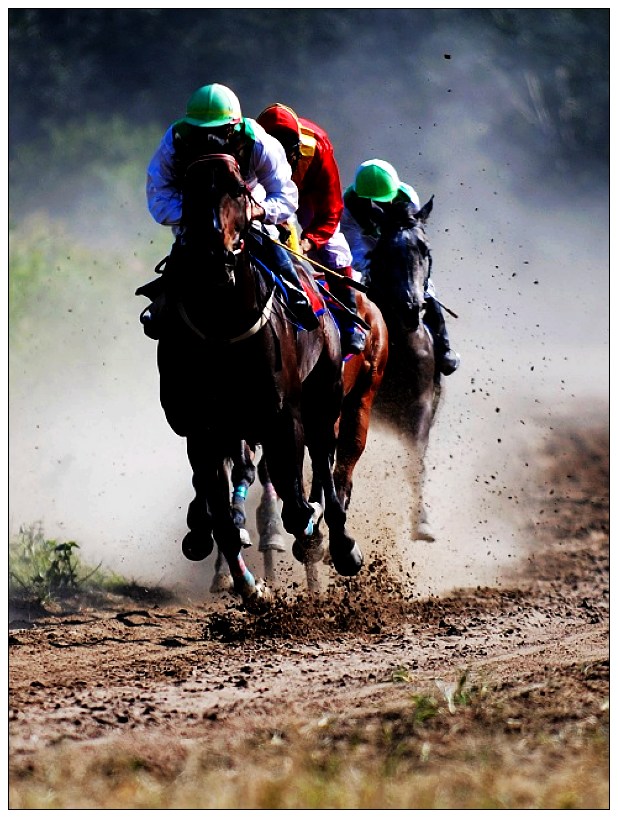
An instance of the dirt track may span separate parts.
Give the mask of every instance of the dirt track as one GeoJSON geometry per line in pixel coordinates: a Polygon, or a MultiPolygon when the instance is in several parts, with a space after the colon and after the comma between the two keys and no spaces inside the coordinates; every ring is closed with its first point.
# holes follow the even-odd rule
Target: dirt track
{"type": "MultiPolygon", "coordinates": [[[[331,740],[343,748],[375,745],[386,723],[405,726],[412,693],[435,697],[439,704],[434,718],[421,727],[402,732],[403,744],[415,759],[431,744],[430,766],[454,759],[471,737],[511,736],[527,745],[518,762],[519,773],[533,777],[540,774],[534,748],[540,736],[552,752],[540,765],[558,766],[586,743],[586,736],[608,725],[609,637],[608,431],[602,423],[583,428],[575,422],[559,426],[539,458],[539,477],[523,504],[542,506],[540,519],[529,525],[529,555],[496,587],[456,590],[439,597],[415,598],[384,560],[370,558],[362,581],[336,581],[320,604],[289,594],[263,613],[249,613],[229,598],[187,606],[168,601],[108,602],[106,607],[82,607],[31,622],[13,621],[10,636],[10,762],[14,807],[19,807],[22,789],[44,779],[51,758],[60,753],[91,759],[130,746],[151,774],[171,780],[182,771],[191,741],[207,743],[209,756],[226,760],[226,766],[248,762],[247,741],[284,740],[294,730],[309,733],[328,723],[331,740]],[[449,694],[466,673],[469,706],[447,708],[449,694]]],[[[93,806],[91,796],[77,794],[65,807],[93,806]]],[[[594,787],[608,788],[608,770],[600,768],[594,787]]]]}

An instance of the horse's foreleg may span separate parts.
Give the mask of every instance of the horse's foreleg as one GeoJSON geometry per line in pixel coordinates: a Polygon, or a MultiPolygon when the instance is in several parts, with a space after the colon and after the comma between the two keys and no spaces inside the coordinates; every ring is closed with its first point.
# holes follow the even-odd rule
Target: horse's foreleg
{"type": "Polygon", "coordinates": [[[193,502],[194,516],[189,510],[188,523],[191,529],[185,540],[196,537],[205,530],[204,525],[209,526],[211,541],[213,536],[226,559],[229,565],[235,591],[246,599],[253,597],[259,590],[252,574],[246,566],[241,555],[241,542],[240,533],[234,522],[231,510],[229,468],[225,457],[211,447],[206,439],[200,435],[190,435],[187,439],[187,449],[190,463],[193,470],[193,483],[196,489],[196,498],[193,502]]]}
{"type": "Polygon", "coordinates": [[[353,486],[353,472],[366,447],[370,417],[377,387],[373,386],[369,391],[359,382],[353,391],[348,394],[344,401],[340,418],[336,454],[336,462],[333,474],[338,498],[346,512],[349,507],[353,486]]]}
{"type": "Polygon", "coordinates": [[[195,490],[195,496],[189,505],[186,518],[189,531],[185,536],[182,543],[182,550],[185,557],[193,561],[200,561],[206,558],[212,551],[214,547],[212,517],[207,498],[207,488],[202,469],[203,457],[203,452],[200,440],[192,435],[187,435],[187,452],[193,471],[192,483],[195,490]]]}
{"type": "Polygon", "coordinates": [[[412,488],[411,521],[412,539],[431,542],[435,540],[429,521],[424,498],[425,470],[425,458],[433,415],[433,406],[428,400],[416,406],[411,414],[412,426],[410,433],[411,452],[410,453],[411,461],[410,476],[412,488]]]}
{"type": "Polygon", "coordinates": [[[425,474],[425,460],[426,444],[413,450],[412,461],[412,481],[413,503],[411,507],[412,516],[411,525],[412,535],[413,539],[429,542],[436,541],[430,522],[424,498],[425,474]]]}

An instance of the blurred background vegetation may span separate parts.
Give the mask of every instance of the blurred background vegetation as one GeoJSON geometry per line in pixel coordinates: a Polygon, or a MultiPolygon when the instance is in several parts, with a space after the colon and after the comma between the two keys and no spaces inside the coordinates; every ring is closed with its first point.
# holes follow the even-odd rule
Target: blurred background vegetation
{"type": "MultiPolygon", "coordinates": [[[[9,9],[9,122],[12,189],[32,189],[32,178],[39,179],[38,188],[60,183],[71,195],[57,197],[63,202],[76,200],[74,173],[93,175],[104,184],[113,168],[128,171],[134,158],[145,162],[144,135],[151,128],[160,131],[181,114],[191,90],[209,81],[224,81],[236,91],[247,115],[258,116],[261,101],[278,98],[284,85],[288,102],[327,126],[342,157],[351,124],[340,116],[343,100],[362,90],[367,109],[361,112],[369,129],[387,128],[413,109],[419,114],[435,104],[436,81],[424,43],[434,42],[434,58],[453,60],[449,83],[462,72],[464,50],[468,52],[466,71],[475,57],[478,79],[485,68],[511,99],[511,105],[484,135],[488,152],[507,134],[513,146],[523,143],[536,168],[575,175],[584,185],[607,173],[609,146],[609,9],[299,9],[198,9],[9,9]],[[348,73],[342,74],[334,69],[340,56],[345,57],[348,73]],[[391,103],[388,118],[374,116],[385,102],[391,103]]],[[[472,97],[475,74],[466,75],[472,97]]],[[[351,156],[351,168],[362,160],[351,156]]]]}

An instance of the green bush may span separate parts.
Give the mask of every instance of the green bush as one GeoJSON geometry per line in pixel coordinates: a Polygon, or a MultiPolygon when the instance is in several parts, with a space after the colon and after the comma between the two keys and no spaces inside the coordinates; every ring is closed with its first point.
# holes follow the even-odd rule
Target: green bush
{"type": "Polygon", "coordinates": [[[78,544],[72,541],[59,543],[55,540],[46,539],[41,524],[37,523],[30,526],[22,526],[16,539],[9,544],[9,592],[12,598],[35,603],[43,604],[73,595],[81,590],[95,588],[101,590],[111,590],[121,582],[120,578],[102,571],[100,565],[94,568],[84,565],[76,552],[79,548],[78,544]]]}

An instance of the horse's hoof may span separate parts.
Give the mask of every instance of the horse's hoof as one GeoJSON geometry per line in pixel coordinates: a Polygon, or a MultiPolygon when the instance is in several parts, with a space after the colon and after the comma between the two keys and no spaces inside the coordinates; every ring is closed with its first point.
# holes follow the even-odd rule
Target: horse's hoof
{"type": "Polygon", "coordinates": [[[436,538],[435,537],[428,523],[421,522],[418,526],[414,538],[416,540],[430,542],[434,542],[436,538]]]}
{"type": "Polygon", "coordinates": [[[182,543],[182,551],[185,557],[192,561],[201,561],[211,554],[214,547],[214,541],[211,534],[203,534],[199,535],[193,531],[189,531],[185,536],[182,543]]]}
{"type": "Polygon", "coordinates": [[[357,544],[352,539],[352,549],[347,549],[342,551],[341,547],[337,548],[333,548],[332,542],[329,549],[334,569],[341,575],[350,577],[357,575],[361,569],[363,564],[363,556],[361,551],[357,544]]]}
{"type": "Polygon", "coordinates": [[[213,577],[210,589],[211,593],[218,593],[231,592],[233,589],[233,581],[230,574],[220,573],[216,573],[213,577]]]}
{"type": "Polygon", "coordinates": [[[252,593],[243,597],[246,609],[254,613],[258,613],[269,607],[274,599],[274,595],[271,589],[263,583],[258,581],[255,586],[252,593]]]}
{"type": "Polygon", "coordinates": [[[309,504],[313,510],[313,513],[304,532],[305,536],[310,537],[314,535],[323,517],[324,512],[322,506],[316,502],[310,502],[309,504]]]}
{"type": "Polygon", "coordinates": [[[317,532],[310,537],[306,538],[300,538],[295,540],[292,547],[292,554],[296,560],[305,565],[322,561],[325,551],[322,543],[323,537],[321,533],[317,532]]]}
{"type": "Polygon", "coordinates": [[[241,545],[244,548],[252,547],[252,543],[250,535],[247,529],[243,527],[239,527],[239,537],[241,545]]]}
{"type": "Polygon", "coordinates": [[[323,535],[319,529],[319,524],[323,517],[323,510],[319,503],[315,502],[308,504],[312,507],[313,513],[303,533],[295,539],[292,548],[292,553],[296,560],[304,564],[320,562],[324,558],[323,535]]]}

